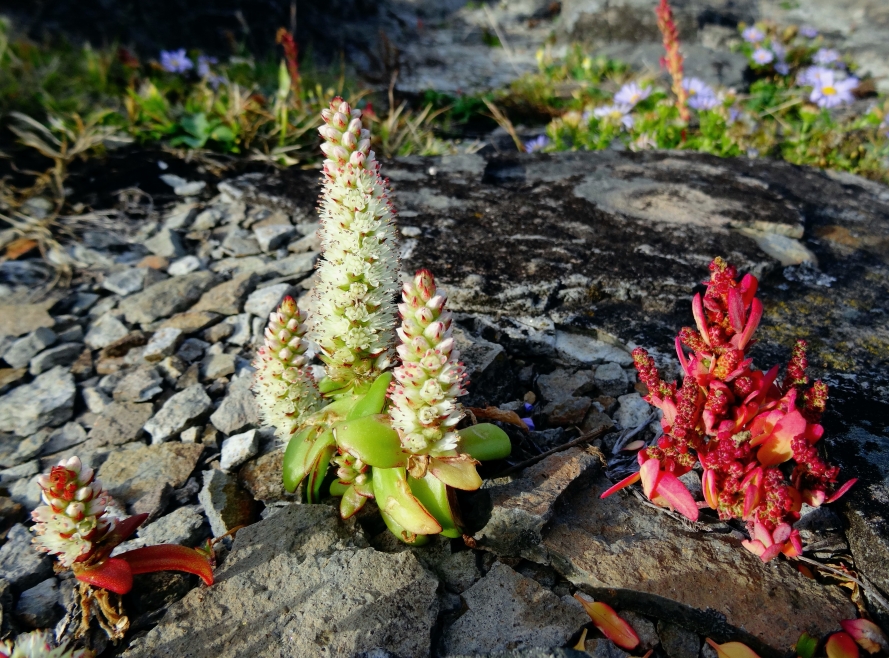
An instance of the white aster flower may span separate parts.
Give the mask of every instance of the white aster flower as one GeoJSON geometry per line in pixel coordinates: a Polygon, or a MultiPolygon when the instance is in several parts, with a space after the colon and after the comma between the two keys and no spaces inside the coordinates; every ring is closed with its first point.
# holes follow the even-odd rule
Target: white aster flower
{"type": "Polygon", "coordinates": [[[458,362],[459,354],[454,347],[451,325],[451,312],[444,310],[447,294],[436,288],[432,274],[426,270],[420,270],[411,282],[405,284],[403,290],[403,302],[398,306],[403,324],[396,330],[402,343],[396,348],[403,363],[394,372],[395,379],[388,392],[392,403],[389,411],[393,427],[398,431],[403,447],[413,454],[437,455],[457,448],[458,436],[454,428],[464,414],[456,398],[464,394],[467,381],[464,365],[458,362]]]}

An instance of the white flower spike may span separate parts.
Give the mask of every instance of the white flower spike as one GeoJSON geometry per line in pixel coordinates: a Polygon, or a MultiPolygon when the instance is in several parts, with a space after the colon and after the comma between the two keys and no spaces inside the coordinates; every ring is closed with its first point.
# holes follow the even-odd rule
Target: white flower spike
{"type": "Polygon", "coordinates": [[[39,631],[35,631],[27,634],[19,635],[15,642],[10,641],[0,642],[0,658],[93,658],[94,653],[86,649],[75,650],[64,647],[53,648],[47,633],[39,631]]]}

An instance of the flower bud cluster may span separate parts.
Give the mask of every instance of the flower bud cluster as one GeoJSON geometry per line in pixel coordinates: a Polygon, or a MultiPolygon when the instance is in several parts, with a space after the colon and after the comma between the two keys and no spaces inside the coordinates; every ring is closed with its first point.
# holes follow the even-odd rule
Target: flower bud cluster
{"type": "Polygon", "coordinates": [[[91,557],[96,547],[115,526],[115,521],[108,512],[107,507],[111,501],[99,482],[94,479],[94,470],[83,467],[79,458],[71,457],[52,468],[50,473],[41,475],[38,479],[45,505],[37,507],[31,514],[36,523],[33,529],[36,534],[33,541],[37,550],[57,556],[63,567],[70,567],[76,562],[82,562],[91,557]]]}
{"type": "Polygon", "coordinates": [[[319,268],[317,314],[312,325],[312,337],[319,344],[331,380],[347,385],[351,380],[368,381],[388,365],[391,345],[394,340],[395,310],[393,302],[397,289],[398,260],[392,207],[388,197],[388,184],[379,176],[379,165],[370,149],[370,133],[361,125],[361,112],[337,97],[321,114],[325,124],[318,130],[325,141],[320,148],[328,158],[324,161],[324,187],[320,203],[321,228],[320,233],[323,255],[319,268]]]}
{"type": "Polygon", "coordinates": [[[393,404],[389,411],[393,426],[398,432],[404,449],[414,454],[438,454],[457,448],[458,436],[454,428],[464,413],[455,398],[464,394],[467,380],[464,366],[458,360],[459,354],[454,345],[451,326],[452,321],[450,312],[445,310],[446,294],[436,289],[433,276],[428,270],[419,270],[411,283],[405,283],[403,290],[403,302],[398,306],[403,323],[397,330],[401,343],[397,348],[402,363],[394,372],[395,379],[388,394],[393,404]]]}
{"type": "Polygon", "coordinates": [[[307,353],[308,344],[304,337],[307,331],[305,312],[300,310],[293,298],[286,296],[276,311],[271,312],[265,335],[265,345],[258,350],[254,365],[257,369],[253,387],[264,423],[275,427],[277,436],[286,440],[295,432],[303,418],[318,409],[322,399],[308,367],[307,353]]]}
{"type": "Polygon", "coordinates": [[[0,658],[92,658],[95,654],[87,649],[68,649],[64,647],[53,648],[48,636],[45,632],[35,631],[30,633],[19,635],[14,643],[8,640],[0,643],[0,658]]]}

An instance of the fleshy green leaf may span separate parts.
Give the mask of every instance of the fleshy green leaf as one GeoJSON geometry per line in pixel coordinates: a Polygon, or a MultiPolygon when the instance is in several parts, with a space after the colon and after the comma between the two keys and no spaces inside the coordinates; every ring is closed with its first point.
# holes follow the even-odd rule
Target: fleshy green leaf
{"type": "Polygon", "coordinates": [[[381,515],[387,527],[393,535],[406,544],[414,546],[422,546],[426,544],[430,541],[429,535],[425,535],[410,533],[401,526],[389,515],[381,510],[381,515]]]}
{"type": "Polygon", "coordinates": [[[339,480],[334,480],[331,484],[329,490],[330,495],[335,497],[339,497],[344,495],[351,485],[343,483],[339,480]]]}
{"type": "Polygon", "coordinates": [[[482,423],[458,430],[460,438],[459,450],[480,461],[486,461],[507,458],[511,451],[511,445],[508,435],[498,426],[488,423],[482,423]]]}
{"type": "Polygon", "coordinates": [[[451,538],[461,537],[462,533],[458,527],[452,513],[447,491],[447,486],[431,473],[427,472],[425,476],[421,479],[408,476],[408,483],[412,492],[428,512],[432,514],[442,527],[441,535],[451,538]]]}
{"type": "Polygon", "coordinates": [[[294,492],[304,478],[307,472],[304,459],[315,442],[310,438],[318,430],[313,427],[309,427],[294,435],[288,443],[283,459],[283,480],[285,489],[289,492],[294,492]]]}
{"type": "Polygon", "coordinates": [[[392,372],[385,372],[378,376],[362,399],[359,399],[349,412],[347,416],[347,420],[351,420],[370,415],[381,414],[387,398],[386,395],[393,376],[392,372]]]}
{"type": "Polygon", "coordinates": [[[316,502],[320,496],[320,490],[331,459],[336,450],[336,446],[332,432],[328,430],[317,439],[306,456],[306,462],[309,480],[306,489],[308,503],[316,502]]]}
{"type": "Polygon", "coordinates": [[[453,457],[433,457],[429,463],[429,471],[446,485],[462,490],[473,491],[481,487],[482,481],[476,469],[476,462],[466,454],[453,457]]]}
{"type": "Polygon", "coordinates": [[[340,515],[342,519],[348,519],[360,510],[364,505],[368,499],[357,492],[354,486],[349,486],[343,495],[340,502],[340,515]]]}
{"type": "Polygon", "coordinates": [[[387,514],[403,529],[408,533],[417,534],[436,534],[441,532],[442,528],[438,522],[423,506],[411,492],[406,479],[405,468],[374,468],[372,472],[374,492],[378,507],[387,514]]]}
{"type": "Polygon", "coordinates": [[[388,415],[378,414],[341,422],[334,426],[334,431],[339,447],[370,466],[388,469],[403,466],[407,463],[407,455],[403,452],[398,435],[388,422],[388,415]]]}
{"type": "Polygon", "coordinates": [[[797,642],[795,649],[796,653],[799,658],[813,658],[818,642],[818,640],[807,633],[803,631],[797,642]]]}

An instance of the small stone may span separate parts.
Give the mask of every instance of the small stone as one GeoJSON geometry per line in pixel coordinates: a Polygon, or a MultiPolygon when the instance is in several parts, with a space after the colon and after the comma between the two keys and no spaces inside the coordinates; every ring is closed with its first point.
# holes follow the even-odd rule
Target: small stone
{"type": "Polygon", "coordinates": [[[126,326],[119,320],[113,316],[109,315],[104,315],[92,324],[83,341],[92,349],[102,349],[122,339],[128,335],[129,331],[126,326]]]}
{"type": "Polygon", "coordinates": [[[144,360],[152,363],[160,361],[164,358],[174,353],[182,340],[183,334],[182,330],[170,327],[157,331],[148,342],[143,353],[144,360]]]}
{"type": "Polygon", "coordinates": [[[179,185],[174,188],[174,193],[180,196],[188,197],[198,195],[206,186],[206,182],[202,181],[189,181],[179,185]]]}
{"type": "Polygon", "coordinates": [[[162,274],[156,270],[148,267],[136,267],[125,269],[110,275],[102,282],[102,287],[123,297],[141,291],[144,287],[164,278],[162,274]]]}
{"type": "Polygon", "coordinates": [[[660,641],[654,623],[645,617],[635,612],[622,610],[619,614],[633,629],[639,638],[640,642],[638,649],[645,651],[656,648],[660,641]]]}
{"type": "Polygon", "coordinates": [[[221,342],[229,338],[234,332],[234,328],[232,324],[225,322],[212,326],[205,330],[202,336],[204,340],[210,343],[214,343],[221,342]]]}
{"type": "MultiPolygon", "coordinates": [[[[44,452],[44,447],[48,440],[51,432],[50,428],[45,428],[27,437],[17,441],[18,445],[11,457],[2,459],[6,466],[12,466],[24,463],[35,458],[42,452],[44,452]]],[[[34,473],[29,473],[28,477],[34,473]]]]}
{"type": "Polygon", "coordinates": [[[259,254],[262,251],[256,239],[249,231],[242,229],[232,228],[222,243],[222,249],[228,254],[233,257],[240,258],[259,254]]]}
{"type": "Polygon", "coordinates": [[[628,386],[628,379],[626,373],[621,366],[616,363],[606,363],[596,367],[594,377],[597,386],[602,394],[615,397],[625,394],[628,386]]]}
{"type": "Polygon", "coordinates": [[[26,627],[34,629],[53,627],[63,616],[61,593],[56,578],[51,577],[22,592],[15,609],[15,614],[26,627]]]}
{"type": "Polygon", "coordinates": [[[585,365],[591,365],[609,362],[613,362],[623,366],[633,366],[632,356],[624,350],[612,344],[591,337],[587,335],[556,330],[555,335],[555,348],[560,357],[585,365]]]}
{"type": "Polygon", "coordinates": [[[170,440],[187,427],[194,424],[212,408],[212,402],[201,385],[194,385],[174,395],[169,399],[152,419],[145,424],[145,429],[152,437],[152,444],[156,444],[170,440]]]}
{"type": "Polygon", "coordinates": [[[212,206],[200,212],[195,218],[191,226],[192,231],[203,231],[215,228],[224,216],[224,212],[219,206],[212,206]]]}
{"type": "Polygon", "coordinates": [[[288,251],[299,254],[309,252],[319,252],[321,248],[320,236],[316,233],[311,233],[291,243],[288,247],[288,251]]]}
{"type": "Polygon", "coordinates": [[[267,319],[270,313],[275,310],[286,295],[290,295],[295,296],[297,293],[291,285],[286,283],[282,283],[262,288],[261,288],[250,294],[244,306],[246,312],[263,319],[267,319]]]}
{"type": "Polygon", "coordinates": [[[186,255],[186,250],[178,233],[168,228],[162,228],[159,232],[149,239],[144,242],[144,246],[155,255],[170,259],[177,259],[186,255]]]}
{"type": "Polygon", "coordinates": [[[252,334],[249,312],[231,316],[226,318],[223,322],[232,326],[233,332],[227,342],[234,345],[242,346],[250,342],[252,334]]]}
{"type": "Polygon", "coordinates": [[[48,312],[46,304],[24,304],[18,305],[0,304],[0,335],[16,337],[33,332],[42,327],[51,328],[55,322],[48,312]]]}
{"type": "Polygon", "coordinates": [[[180,436],[180,441],[183,443],[197,443],[203,432],[203,427],[196,426],[183,430],[180,436]]]}
{"type": "Polygon", "coordinates": [[[46,426],[57,426],[71,419],[76,391],[73,376],[62,367],[58,366],[37,376],[32,382],[19,386],[0,398],[0,431],[12,432],[22,437],[27,436],[46,426]]]}
{"type": "Polygon", "coordinates": [[[173,490],[169,483],[165,482],[146,493],[137,500],[130,506],[130,510],[134,515],[143,514],[148,514],[147,520],[152,521],[162,514],[167,508],[172,498],[173,490]]]}
{"type": "Polygon", "coordinates": [[[550,425],[558,427],[570,427],[578,425],[583,421],[592,403],[591,399],[587,397],[577,397],[566,399],[560,402],[548,404],[542,411],[547,416],[550,425]]]}
{"type": "Polygon", "coordinates": [[[701,641],[697,634],[681,627],[663,620],[658,620],[657,629],[662,648],[666,653],[669,658],[698,658],[701,645],[701,641]]]}
{"type": "Polygon", "coordinates": [[[612,641],[606,638],[589,638],[585,642],[584,647],[585,653],[596,658],[628,658],[631,654],[620,648],[612,641]]]}
{"type": "Polygon", "coordinates": [[[194,470],[203,451],[202,446],[177,443],[169,443],[147,446],[138,442],[126,445],[109,453],[107,459],[98,469],[98,478],[109,493],[122,504],[132,503],[166,483],[174,489],[179,489],[185,484],[194,470]]]}
{"type": "Polygon", "coordinates": [[[202,262],[197,256],[191,255],[187,255],[173,262],[169,267],[167,271],[171,276],[181,276],[198,270],[202,268],[202,262]]]}
{"type": "Polygon", "coordinates": [[[161,256],[153,255],[149,255],[139,261],[136,265],[138,267],[146,267],[160,271],[166,271],[169,265],[168,259],[161,256]]]}
{"type": "Polygon", "coordinates": [[[4,393],[7,389],[21,380],[27,375],[28,371],[26,368],[20,368],[16,369],[12,368],[0,368],[0,394],[4,393]]]}
{"type": "Polygon", "coordinates": [[[93,375],[94,367],[91,349],[87,348],[81,352],[81,353],[71,366],[70,369],[75,378],[79,380],[85,379],[93,375]]]}
{"type": "Polygon", "coordinates": [[[653,409],[646,401],[641,398],[640,394],[637,392],[624,395],[618,397],[618,402],[620,406],[614,416],[615,422],[622,428],[635,428],[645,423],[652,413],[653,409]]]}
{"type": "Polygon", "coordinates": [[[296,493],[290,493],[285,490],[283,484],[283,449],[277,449],[248,462],[240,469],[238,476],[239,480],[253,498],[267,505],[274,502],[288,501],[293,502],[298,500],[300,496],[299,488],[296,493]]]}
{"type": "Polygon", "coordinates": [[[184,229],[188,227],[197,213],[198,204],[192,203],[177,203],[165,217],[163,223],[165,227],[174,230],[184,229]]]}
{"type": "Polygon", "coordinates": [[[178,312],[188,309],[203,293],[216,282],[216,277],[212,272],[199,271],[189,274],[175,277],[153,284],[139,293],[129,296],[121,302],[120,309],[125,315],[128,322],[135,323],[148,324],[160,318],[168,317],[178,312]]]}
{"type": "Polygon", "coordinates": [[[252,498],[238,483],[236,478],[217,469],[211,469],[203,472],[203,487],[197,496],[210,523],[213,536],[220,536],[240,525],[247,525],[253,522],[256,512],[256,503],[252,498]]]}
{"type": "Polygon", "coordinates": [[[0,485],[6,486],[17,480],[25,478],[29,478],[39,473],[39,461],[33,460],[6,469],[0,470],[0,485]]]}
{"type": "Polygon", "coordinates": [[[153,409],[150,403],[139,403],[128,401],[116,401],[110,403],[101,413],[89,433],[89,442],[92,447],[113,446],[121,445],[135,441],[143,436],[143,428],[153,414],[153,409]]]}
{"type": "Polygon", "coordinates": [[[81,389],[81,395],[89,411],[95,414],[101,414],[110,405],[112,400],[104,391],[99,388],[91,386],[86,386],[81,389]]]}
{"type": "Polygon", "coordinates": [[[35,376],[57,366],[69,367],[80,357],[84,347],[83,343],[64,343],[55,347],[45,350],[31,359],[29,370],[31,374],[35,376]]]}
{"type": "Polygon", "coordinates": [[[84,336],[83,328],[78,324],[74,324],[63,329],[57,330],[57,343],[66,343],[73,342],[82,343],[84,336]]]}
{"type": "Polygon", "coordinates": [[[593,377],[591,372],[587,370],[582,370],[574,372],[563,369],[557,369],[550,374],[540,375],[537,379],[537,386],[544,400],[550,403],[558,403],[571,397],[585,395],[593,389],[593,377]]]}
{"type": "Polygon", "coordinates": [[[219,321],[221,316],[216,313],[205,311],[188,311],[183,313],[179,313],[164,321],[156,329],[174,328],[180,330],[185,334],[193,334],[219,321]]]}
{"type": "Polygon", "coordinates": [[[189,366],[176,382],[176,390],[184,390],[192,386],[200,384],[200,365],[196,363],[189,365],[189,366]]]}
{"type": "Polygon", "coordinates": [[[206,519],[200,510],[200,506],[192,505],[179,508],[142,527],[137,531],[139,538],[144,540],[145,545],[171,544],[184,545],[193,548],[209,535],[209,528],[206,519]]]}
{"type": "Polygon", "coordinates": [[[104,347],[100,353],[100,357],[105,358],[113,358],[126,356],[132,349],[143,346],[148,342],[149,338],[145,333],[137,330],[129,333],[104,347]]]}
{"type": "Polygon", "coordinates": [[[227,376],[235,372],[235,355],[222,353],[224,354],[207,355],[201,362],[201,376],[204,381],[216,380],[218,378],[227,376]]]}
{"type": "Polygon", "coordinates": [[[77,422],[69,422],[52,432],[43,448],[42,453],[50,455],[73,447],[82,443],[87,440],[87,434],[83,427],[77,422]]]}
{"type": "Polygon", "coordinates": [[[54,331],[46,327],[40,327],[26,336],[14,342],[6,351],[3,358],[8,364],[14,368],[21,368],[26,367],[31,359],[40,352],[55,343],[56,339],[56,335],[54,331]]]}
{"type": "Polygon", "coordinates": [[[269,262],[257,271],[261,275],[274,275],[285,278],[292,279],[300,275],[312,273],[315,263],[318,257],[318,253],[314,252],[309,253],[295,254],[269,262]]]}
{"type": "Polygon", "coordinates": [[[186,362],[193,362],[201,358],[205,351],[209,346],[209,344],[199,339],[194,338],[190,338],[184,341],[179,351],[177,352],[177,356],[186,362]]]}
{"type": "Polygon", "coordinates": [[[267,253],[272,252],[285,245],[291,239],[295,236],[296,230],[291,224],[280,224],[278,225],[272,225],[254,226],[253,232],[261,250],[267,253]]]}
{"type": "Polygon", "coordinates": [[[238,467],[258,453],[259,445],[257,433],[255,428],[246,432],[234,435],[223,441],[220,462],[220,468],[225,472],[230,472],[238,467]]]}
{"type": "Polygon", "coordinates": [[[550,648],[564,645],[589,619],[582,607],[563,600],[533,580],[521,575],[503,563],[497,561],[485,577],[461,594],[467,609],[442,636],[441,645],[445,655],[474,655],[534,647],[550,648]]]}
{"type": "Polygon", "coordinates": [[[219,406],[210,417],[210,422],[220,431],[229,436],[260,425],[259,409],[254,396],[250,390],[253,375],[245,374],[233,379],[227,395],[219,406]]]}
{"type": "MultiPolygon", "coordinates": [[[[42,489],[39,484],[38,479],[41,475],[36,475],[30,478],[23,478],[14,483],[9,490],[10,498],[15,502],[21,505],[26,509],[33,510],[42,503],[42,489]]],[[[0,566],[0,572],[2,572],[2,566],[0,566]]]]}
{"type": "Polygon", "coordinates": [[[207,425],[204,429],[200,442],[206,447],[213,449],[218,449],[219,445],[218,436],[219,438],[219,433],[217,429],[211,425],[207,425]]]}
{"type": "MultiPolygon", "coordinates": [[[[168,384],[176,384],[180,377],[187,371],[188,365],[180,358],[176,355],[165,358],[156,366],[168,384]]],[[[198,383],[196,377],[194,383],[198,383]]]]}
{"type": "Polygon", "coordinates": [[[254,290],[259,278],[253,271],[233,276],[230,281],[220,284],[204,293],[198,303],[193,307],[192,311],[209,311],[226,315],[236,315],[242,311],[247,296],[254,290]]]}
{"type": "Polygon", "coordinates": [[[143,367],[135,370],[124,376],[115,387],[113,393],[113,400],[127,402],[148,402],[163,392],[163,379],[155,367],[143,367]]]}
{"type": "Polygon", "coordinates": [[[611,418],[606,414],[598,410],[594,403],[589,409],[580,427],[582,433],[587,434],[601,430],[609,430],[613,428],[614,424],[611,418]]]}
{"type": "Polygon", "coordinates": [[[46,554],[35,551],[31,544],[32,534],[23,524],[14,524],[6,535],[6,541],[0,548],[0,573],[4,579],[8,581],[15,590],[22,591],[34,586],[52,575],[52,561],[46,554]]]}

